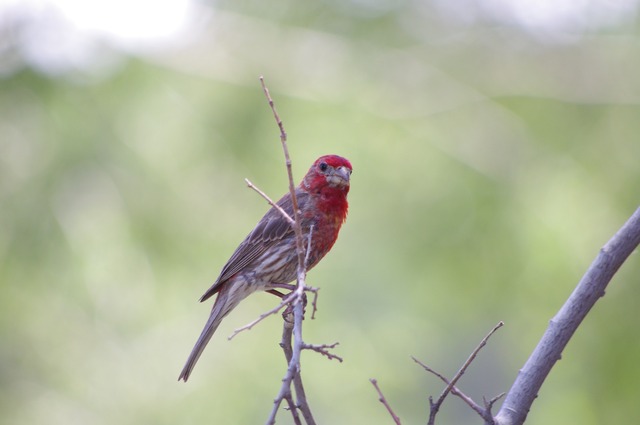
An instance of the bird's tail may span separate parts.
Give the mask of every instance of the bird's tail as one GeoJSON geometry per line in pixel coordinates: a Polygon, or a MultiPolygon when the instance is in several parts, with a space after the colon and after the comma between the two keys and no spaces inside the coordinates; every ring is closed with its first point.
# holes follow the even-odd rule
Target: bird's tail
{"type": "Polygon", "coordinates": [[[187,381],[194,367],[201,355],[204,349],[225,316],[234,308],[235,308],[244,297],[239,297],[231,291],[229,291],[227,287],[223,287],[219,293],[213,306],[210,316],[205,325],[193,349],[188,358],[178,379],[179,380],[187,381]]]}

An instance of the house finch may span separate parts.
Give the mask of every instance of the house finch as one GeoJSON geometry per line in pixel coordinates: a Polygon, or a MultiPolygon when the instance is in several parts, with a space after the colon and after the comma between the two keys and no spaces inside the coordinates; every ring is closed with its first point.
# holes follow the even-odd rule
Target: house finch
{"type": "MultiPolygon", "coordinates": [[[[279,211],[272,207],[263,217],[236,250],[223,268],[215,283],[205,292],[199,301],[204,301],[217,294],[210,316],[179,377],[186,382],[205,347],[223,319],[227,315],[246,297],[256,291],[263,290],[282,296],[276,289],[284,287],[296,279],[298,263],[294,230],[290,224],[279,211]]],[[[332,247],[336,240],[341,226],[346,218],[348,206],[347,195],[349,191],[352,166],[347,159],[334,155],[326,155],[316,160],[295,191],[299,208],[302,232],[306,239],[311,231],[310,252],[306,253],[308,257],[307,270],[313,268],[332,247]]],[[[276,203],[293,218],[292,198],[289,192],[276,203]]]]}

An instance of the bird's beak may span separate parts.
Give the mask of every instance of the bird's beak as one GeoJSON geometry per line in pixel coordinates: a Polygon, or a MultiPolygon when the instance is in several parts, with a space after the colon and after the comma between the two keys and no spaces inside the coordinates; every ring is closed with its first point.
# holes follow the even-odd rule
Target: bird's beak
{"type": "Polygon", "coordinates": [[[327,180],[331,185],[341,187],[348,187],[350,179],[351,171],[350,169],[344,166],[340,166],[334,170],[331,174],[327,176],[327,180]]]}

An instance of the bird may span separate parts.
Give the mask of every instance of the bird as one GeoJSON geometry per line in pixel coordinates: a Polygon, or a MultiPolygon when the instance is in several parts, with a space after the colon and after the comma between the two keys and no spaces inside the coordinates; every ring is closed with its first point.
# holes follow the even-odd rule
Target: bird
{"type": "MultiPolygon", "coordinates": [[[[186,383],[203,351],[221,322],[241,301],[254,292],[265,291],[283,297],[277,289],[291,287],[290,283],[296,279],[298,260],[295,235],[292,224],[276,208],[271,207],[233,253],[222,269],[218,278],[199,300],[202,302],[217,294],[209,317],[178,378],[186,383]]],[[[307,270],[312,269],[330,250],[336,241],[341,227],[346,219],[348,208],[347,196],[349,192],[352,166],[348,159],[336,155],[323,155],[315,161],[295,190],[301,227],[305,242],[311,239],[306,254],[307,270]]],[[[294,217],[292,197],[289,191],[277,203],[290,217],[294,217]]]]}

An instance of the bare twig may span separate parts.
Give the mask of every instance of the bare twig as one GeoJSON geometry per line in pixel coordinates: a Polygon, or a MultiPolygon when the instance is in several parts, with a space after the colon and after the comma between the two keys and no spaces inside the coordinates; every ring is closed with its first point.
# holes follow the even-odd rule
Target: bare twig
{"type": "MultiPolygon", "coordinates": [[[[286,379],[290,378],[288,387],[283,384],[276,399],[276,402],[281,395],[286,399],[287,393],[293,399],[291,395],[290,386],[292,381],[298,398],[298,403],[293,406],[301,411],[307,424],[315,424],[315,422],[307,402],[303,384],[299,373],[293,373],[291,377],[287,371],[286,379]]],[[[283,349],[288,366],[288,370],[292,363],[294,352],[292,345],[292,334],[295,326],[292,322],[285,319],[283,329],[282,339],[280,345],[283,349]]],[[[274,421],[266,423],[275,423],[275,417],[280,404],[275,402],[269,419],[274,421]]],[[[288,405],[291,409],[291,404],[288,405]]]]}
{"type": "Polygon", "coordinates": [[[485,408],[485,414],[484,418],[486,422],[492,425],[494,425],[494,421],[491,412],[492,409],[494,404],[499,400],[507,394],[503,392],[495,396],[488,401],[483,396],[483,400],[485,408]]]}
{"type": "MultiPolygon", "coordinates": [[[[448,383],[446,387],[442,392],[436,402],[433,402],[432,396],[429,398],[430,406],[430,413],[428,423],[428,425],[433,425],[435,422],[435,418],[442,404],[447,396],[452,390],[457,382],[462,376],[473,361],[479,352],[486,344],[489,338],[500,328],[505,324],[501,320],[481,341],[451,380],[448,383]]],[[[427,370],[435,374],[439,377],[444,380],[443,376],[436,373],[421,362],[418,362],[427,370]]],[[[481,414],[482,418],[486,415],[481,414]]],[[[465,397],[462,397],[466,402],[465,397]]],[[[472,408],[477,411],[473,406],[472,408]]]]}
{"type": "Polygon", "coordinates": [[[297,407],[290,392],[285,396],[285,399],[288,406],[288,410],[291,412],[294,422],[295,425],[302,425],[297,409],[297,407]]]}
{"type": "MultiPolygon", "coordinates": [[[[309,257],[311,250],[311,245],[314,226],[313,223],[310,227],[305,257],[304,262],[304,266],[306,270],[308,263],[309,257]]],[[[317,311],[318,288],[307,287],[306,289],[314,294],[312,305],[312,309],[311,320],[315,319],[315,315],[317,311]]]]}
{"type": "Polygon", "coordinates": [[[505,324],[501,320],[481,341],[468,358],[443,391],[436,402],[432,406],[432,411],[430,414],[429,424],[433,424],[437,413],[444,400],[448,394],[465,372],[466,370],[473,361],[481,349],[485,346],[488,339],[500,328],[505,324]],[[432,415],[434,419],[431,419],[432,415]]]}
{"type": "Polygon", "coordinates": [[[283,332],[280,345],[284,352],[288,367],[285,377],[278,393],[274,401],[270,415],[266,423],[268,425],[275,424],[275,420],[279,408],[282,401],[286,396],[291,394],[290,389],[290,384],[295,371],[289,372],[292,366],[293,350],[291,343],[293,330],[293,323],[286,320],[284,320],[283,332]],[[284,381],[288,381],[286,385],[284,381]]]}
{"type": "Polygon", "coordinates": [[[282,301],[277,306],[268,311],[261,314],[258,318],[247,324],[241,327],[234,330],[232,334],[228,336],[228,340],[232,339],[238,334],[244,331],[250,330],[256,325],[266,318],[270,316],[275,314],[287,305],[291,303],[292,300],[296,298],[296,293],[291,293],[282,299],[282,301]]]}
{"type": "MultiPolygon", "coordinates": [[[[259,79],[264,92],[275,119],[280,131],[280,136],[282,144],[286,144],[287,137],[286,132],[284,128],[283,123],[278,114],[275,107],[275,104],[265,83],[263,76],[260,76],[259,79]]],[[[288,160],[288,152],[285,156],[288,160]]]]}
{"type": "Polygon", "coordinates": [[[312,320],[315,319],[315,315],[317,311],[317,304],[318,294],[319,288],[309,288],[309,292],[313,292],[314,296],[312,302],[312,311],[311,318],[312,320]]]}
{"type": "Polygon", "coordinates": [[[378,393],[379,397],[379,401],[383,404],[391,416],[394,421],[396,425],[401,425],[401,423],[400,419],[395,413],[387,401],[384,395],[379,387],[376,379],[372,378],[371,377],[370,381],[378,393]]]}
{"type": "MultiPolygon", "coordinates": [[[[298,273],[299,277],[304,274],[304,260],[303,237],[300,223],[297,197],[295,191],[295,187],[292,170],[292,163],[289,155],[287,143],[287,135],[282,121],[275,107],[275,104],[265,83],[263,76],[260,76],[260,81],[264,92],[275,119],[280,131],[280,138],[285,160],[289,182],[289,189],[292,199],[293,212],[294,214],[293,218],[295,222],[293,226],[296,237],[296,246],[298,257],[298,273]]],[[[300,280],[297,281],[300,287],[300,280]]]]}
{"type": "Polygon", "coordinates": [[[305,255],[304,262],[304,266],[305,270],[308,266],[308,263],[309,257],[311,250],[311,245],[313,233],[314,225],[312,224],[310,225],[309,234],[307,240],[306,252],[305,255]]]}
{"type": "Polygon", "coordinates": [[[276,203],[267,195],[260,189],[252,183],[249,179],[245,178],[245,181],[248,187],[252,189],[262,196],[270,205],[280,212],[283,216],[291,225],[295,225],[294,219],[289,216],[289,214],[276,203]]]}
{"type": "Polygon", "coordinates": [[[302,348],[305,349],[317,352],[325,356],[330,360],[336,359],[340,362],[344,362],[342,358],[330,352],[329,350],[335,348],[340,342],[336,342],[332,344],[322,344],[318,345],[308,344],[303,344],[302,348]]]}
{"type": "MultiPolygon", "coordinates": [[[[480,415],[483,416],[484,413],[482,408],[470,397],[465,394],[458,388],[454,385],[451,389],[451,393],[460,398],[473,410],[480,415]]],[[[415,357],[411,355],[411,358],[428,372],[436,376],[441,380],[447,385],[451,382],[444,376],[438,372],[434,370],[425,364],[415,357]]]]}
{"type": "MultiPolygon", "coordinates": [[[[493,397],[488,403],[483,396],[484,408],[482,407],[458,388],[454,385],[451,389],[451,393],[462,400],[481,417],[485,420],[485,424],[493,424],[493,418],[491,412],[494,403],[504,396],[506,393],[502,393],[495,397],[493,397]]],[[[449,386],[450,381],[440,373],[434,370],[413,356],[410,357],[428,372],[436,376],[449,386]]]]}
{"type": "Polygon", "coordinates": [[[563,350],[576,330],[598,299],[604,295],[607,286],[619,268],[640,243],[640,209],[639,207],[616,234],[605,244],[565,303],[552,320],[540,341],[519,373],[494,419],[497,425],[521,425],[525,420],[533,402],[537,396],[538,392],[553,366],[560,358],[563,350]]]}
{"type": "MultiPolygon", "coordinates": [[[[289,305],[293,306],[293,324],[285,320],[283,335],[283,347],[288,364],[287,370],[277,397],[274,401],[273,409],[266,424],[274,424],[276,415],[282,401],[290,391],[293,382],[297,399],[296,407],[301,411],[305,421],[309,425],[316,425],[307,401],[300,373],[300,356],[305,344],[302,339],[302,324],[304,313],[305,292],[309,290],[305,283],[306,275],[306,266],[309,249],[305,250],[300,215],[293,177],[292,165],[287,146],[287,135],[272,98],[262,76],[260,80],[262,87],[280,131],[280,137],[286,164],[293,210],[293,222],[289,219],[295,234],[297,261],[297,286],[287,298],[289,305]]],[[[312,228],[308,237],[308,247],[311,248],[312,228]]],[[[270,203],[275,206],[272,201],[270,203]]]]}
{"type": "MultiPolygon", "coordinates": [[[[302,323],[304,312],[304,307],[302,302],[298,302],[294,307],[294,323],[293,332],[294,338],[293,355],[289,362],[290,366],[289,370],[292,370],[290,365],[294,365],[295,369],[293,379],[293,383],[296,393],[297,399],[297,403],[302,413],[305,420],[308,425],[316,425],[315,421],[306,398],[306,395],[302,381],[300,370],[300,357],[304,343],[302,339],[302,323]]],[[[302,280],[302,285],[304,285],[304,280],[302,280]]]]}

